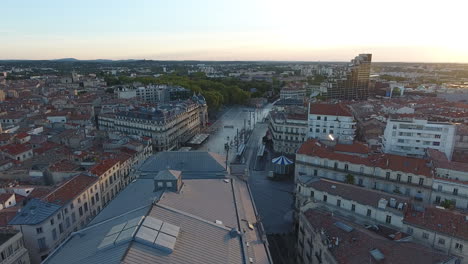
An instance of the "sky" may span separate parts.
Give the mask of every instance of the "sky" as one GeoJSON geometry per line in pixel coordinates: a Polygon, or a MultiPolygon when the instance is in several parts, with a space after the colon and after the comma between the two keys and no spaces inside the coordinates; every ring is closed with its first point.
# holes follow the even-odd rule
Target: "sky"
{"type": "Polygon", "coordinates": [[[78,1],[60,0],[2,0],[0,4],[0,59],[53,59],[66,58],[89,59],[144,59],[167,60],[270,60],[293,61],[348,61],[359,53],[373,53],[373,61],[424,62],[468,62],[468,0],[394,0],[390,1],[372,0],[174,0],[82,0],[78,1]]]}

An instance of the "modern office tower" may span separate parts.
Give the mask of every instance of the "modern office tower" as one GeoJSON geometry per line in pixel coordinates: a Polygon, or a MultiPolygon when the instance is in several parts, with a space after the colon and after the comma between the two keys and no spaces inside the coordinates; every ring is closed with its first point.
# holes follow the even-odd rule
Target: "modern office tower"
{"type": "Polygon", "coordinates": [[[368,98],[369,94],[369,83],[372,54],[360,54],[352,60],[345,74],[344,75],[333,78],[325,84],[327,89],[326,97],[330,99],[353,100],[364,100],[368,98]]]}

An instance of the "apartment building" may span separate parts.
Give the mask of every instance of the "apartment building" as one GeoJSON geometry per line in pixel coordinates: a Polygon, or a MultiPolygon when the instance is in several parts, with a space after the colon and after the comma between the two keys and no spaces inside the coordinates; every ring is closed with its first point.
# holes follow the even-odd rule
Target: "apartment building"
{"type": "Polygon", "coordinates": [[[28,252],[24,245],[23,236],[21,232],[16,230],[9,229],[5,229],[0,231],[0,239],[1,243],[0,248],[0,264],[29,264],[30,260],[28,252]]]}
{"type": "Polygon", "coordinates": [[[350,219],[316,209],[308,209],[299,213],[298,236],[296,245],[297,251],[297,263],[317,264],[321,263],[326,264],[349,263],[393,263],[406,264],[417,263],[450,264],[460,263],[461,259],[455,255],[433,250],[432,248],[408,240],[406,235],[390,229],[382,228],[368,228],[362,225],[355,223],[350,219]]]}
{"type": "Polygon", "coordinates": [[[98,125],[100,130],[121,132],[125,134],[144,136],[151,138],[153,147],[156,151],[160,151],[176,149],[195,135],[200,132],[201,128],[205,127],[208,121],[207,104],[201,95],[185,101],[175,103],[161,104],[154,108],[148,108],[140,107],[132,110],[120,112],[116,114],[103,114],[98,116],[98,125]]]}
{"type": "Polygon", "coordinates": [[[116,159],[105,159],[100,162],[94,166],[90,169],[90,173],[97,177],[98,181],[99,188],[102,199],[102,205],[103,207],[107,205],[120,191],[124,187],[123,182],[123,176],[125,175],[120,169],[120,160],[116,159]]]}
{"type": "Polygon", "coordinates": [[[298,181],[296,185],[296,201],[295,206],[296,212],[310,208],[326,208],[330,211],[336,212],[345,215],[349,215],[355,218],[359,217],[364,221],[373,222],[394,228],[403,229],[403,222],[404,214],[410,201],[408,197],[385,193],[353,185],[326,179],[315,178],[305,182],[298,181]]]}
{"type": "Polygon", "coordinates": [[[143,101],[151,103],[160,103],[178,100],[185,100],[191,97],[191,91],[185,88],[178,86],[170,86],[161,84],[163,85],[151,85],[139,87],[135,89],[131,89],[125,88],[117,91],[118,98],[126,99],[133,98],[137,98],[143,101]]]}
{"type": "Polygon", "coordinates": [[[285,87],[280,90],[280,99],[293,99],[304,100],[304,99],[306,96],[306,88],[298,87],[285,87]]]}
{"type": "Polygon", "coordinates": [[[73,232],[83,227],[101,210],[100,191],[98,187],[98,182],[96,177],[82,175],[78,175],[69,180],[47,195],[42,199],[32,198],[9,223],[16,229],[21,230],[24,235],[25,245],[29,252],[32,263],[39,263],[43,260],[61,243],[73,232]]]}
{"type": "Polygon", "coordinates": [[[445,153],[449,160],[451,160],[454,149],[455,141],[456,127],[453,123],[433,122],[425,120],[414,119],[388,119],[382,140],[382,148],[384,152],[394,154],[417,157],[423,157],[425,153],[425,149],[435,149],[445,153]]]}
{"type": "Polygon", "coordinates": [[[308,124],[308,138],[313,138],[323,140],[331,140],[343,143],[351,143],[354,139],[356,131],[356,121],[348,108],[341,104],[334,104],[314,103],[309,105],[308,124]]]}
{"type": "Polygon", "coordinates": [[[444,153],[433,149],[427,149],[426,153],[434,170],[434,176],[431,199],[431,202],[438,205],[444,205],[447,207],[453,207],[461,209],[468,209],[468,164],[465,163],[449,161],[444,153]]]}
{"type": "Polygon", "coordinates": [[[311,139],[305,142],[299,149],[296,156],[295,178],[308,176],[312,177],[317,176],[343,182],[347,182],[367,188],[374,189],[390,193],[401,194],[422,202],[429,203],[434,179],[432,168],[427,160],[419,158],[406,157],[390,154],[369,154],[363,146],[355,144],[351,145],[347,145],[327,146],[316,140],[311,139]]]}
{"type": "Polygon", "coordinates": [[[273,147],[276,152],[283,152],[289,154],[294,154],[299,148],[302,144],[307,138],[307,114],[302,111],[297,111],[287,110],[285,111],[274,111],[270,112],[268,117],[269,123],[268,127],[271,134],[272,135],[273,147]]]}

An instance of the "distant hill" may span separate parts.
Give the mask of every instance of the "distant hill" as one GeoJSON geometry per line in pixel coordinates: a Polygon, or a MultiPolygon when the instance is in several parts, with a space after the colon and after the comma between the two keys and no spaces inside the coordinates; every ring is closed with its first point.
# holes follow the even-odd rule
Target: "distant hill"
{"type": "Polygon", "coordinates": [[[72,62],[73,61],[79,61],[78,59],[72,58],[63,58],[59,59],[51,60],[53,61],[57,61],[61,62],[59,61],[64,61],[64,62],[68,61],[72,62]]]}

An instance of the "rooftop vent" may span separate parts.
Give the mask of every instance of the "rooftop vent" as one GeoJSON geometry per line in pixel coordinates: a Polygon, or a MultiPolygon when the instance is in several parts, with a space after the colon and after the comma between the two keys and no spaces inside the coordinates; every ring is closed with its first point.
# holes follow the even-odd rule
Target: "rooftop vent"
{"type": "Polygon", "coordinates": [[[376,261],[380,261],[384,259],[385,258],[382,252],[378,249],[373,249],[369,251],[371,255],[376,261]]]}
{"type": "Polygon", "coordinates": [[[385,198],[381,198],[378,203],[378,208],[385,209],[388,203],[388,202],[385,198]]]}
{"type": "Polygon", "coordinates": [[[349,231],[350,233],[353,229],[354,228],[342,222],[336,222],[333,224],[342,230],[349,233],[349,231]]]}
{"type": "Polygon", "coordinates": [[[240,233],[238,229],[236,228],[232,228],[230,232],[231,239],[232,238],[234,238],[240,236],[240,233]]]}

